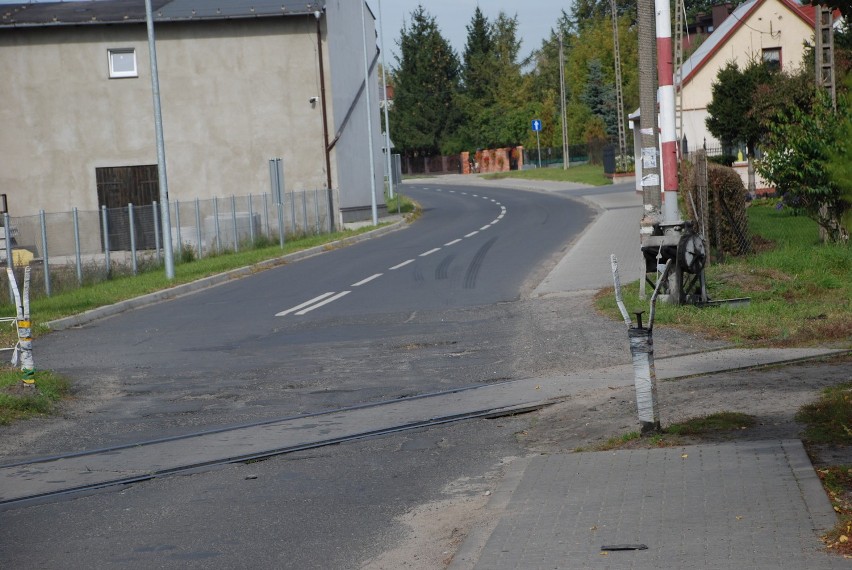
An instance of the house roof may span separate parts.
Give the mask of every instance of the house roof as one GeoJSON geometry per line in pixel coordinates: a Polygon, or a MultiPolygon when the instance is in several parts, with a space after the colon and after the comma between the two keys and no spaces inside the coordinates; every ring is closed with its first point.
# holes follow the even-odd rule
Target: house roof
{"type": "MultiPolygon", "coordinates": [[[[737,7],[713,32],[682,65],[682,71],[680,75],[682,79],[679,85],[684,85],[693,79],[697,73],[728,41],[745,23],[756,10],[768,0],[750,0],[737,7]]],[[[775,0],[780,4],[787,7],[790,11],[801,19],[813,29],[815,23],[813,7],[809,11],[795,0],[775,0]]]]}
{"type": "MultiPolygon", "coordinates": [[[[63,26],[96,25],[146,22],[145,3],[141,0],[87,0],[79,1],[24,3],[0,5],[0,28],[63,26]]],[[[151,0],[154,21],[187,21],[305,15],[322,10],[323,2],[306,0],[151,0]]]]}

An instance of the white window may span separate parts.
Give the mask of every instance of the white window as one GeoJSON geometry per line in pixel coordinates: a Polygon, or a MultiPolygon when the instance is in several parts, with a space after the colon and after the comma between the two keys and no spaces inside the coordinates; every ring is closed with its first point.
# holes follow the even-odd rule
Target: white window
{"type": "Polygon", "coordinates": [[[762,51],[762,61],[766,64],[768,68],[774,71],[777,71],[781,69],[781,47],[777,48],[764,48],[762,51]]]}
{"type": "Polygon", "coordinates": [[[109,69],[109,78],[138,77],[135,48],[122,48],[120,49],[108,49],[109,69]]]}

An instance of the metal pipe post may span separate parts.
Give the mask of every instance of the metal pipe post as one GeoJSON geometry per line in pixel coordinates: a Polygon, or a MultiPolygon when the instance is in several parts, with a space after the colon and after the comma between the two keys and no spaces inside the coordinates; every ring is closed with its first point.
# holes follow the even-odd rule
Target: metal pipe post
{"type": "Polygon", "coordinates": [[[219,220],[218,199],[214,196],[213,200],[214,212],[214,225],[215,229],[216,249],[217,253],[221,253],[221,248],[220,227],[219,220]]]}
{"type": "Polygon", "coordinates": [[[166,277],[170,280],[174,278],[174,262],[171,235],[171,228],[168,195],[168,187],[161,108],[155,37],[151,4],[151,0],[145,0],[147,31],[150,63],[151,69],[152,97],[153,101],[158,164],[159,194],[161,203],[163,226],[163,237],[165,260],[165,269],[166,277]]]}
{"type": "Polygon", "coordinates": [[[202,233],[200,213],[200,202],[197,197],[195,200],[195,212],[196,234],[196,241],[197,255],[198,259],[202,258],[203,251],[202,240],[202,233]]]}
{"type": "Polygon", "coordinates": [[[254,247],[255,241],[255,230],[253,222],[253,205],[252,201],[253,199],[251,194],[249,194],[247,200],[247,207],[249,222],[249,234],[251,246],[249,247],[254,247]]]}
{"type": "Polygon", "coordinates": [[[138,266],[137,268],[136,250],[135,227],[133,203],[128,203],[129,228],[131,251],[131,258],[132,274],[137,276],[138,266]]]}
{"type": "Polygon", "coordinates": [[[157,263],[161,263],[160,238],[160,227],[159,220],[160,222],[158,206],[157,200],[152,202],[154,224],[155,242],[155,247],[157,263]]]}
{"type": "Polygon", "coordinates": [[[107,277],[111,276],[111,261],[110,257],[109,230],[107,213],[107,209],[104,204],[101,211],[102,213],[102,224],[105,260],[105,265],[107,277]]]}
{"type": "Polygon", "coordinates": [[[182,234],[181,231],[180,208],[180,202],[176,199],[174,203],[175,207],[176,232],[177,242],[177,249],[179,256],[182,252],[183,248],[182,234]]]}
{"type": "Polygon", "coordinates": [[[83,279],[80,238],[78,213],[78,209],[74,206],[73,211],[73,218],[74,236],[75,248],[76,268],[78,283],[82,286],[83,279]]]}
{"type": "MultiPolygon", "coordinates": [[[[14,269],[14,261],[11,243],[11,238],[10,217],[8,213],[4,213],[4,230],[6,254],[7,268],[14,269]]],[[[10,300],[14,302],[15,297],[13,292],[10,288],[10,300]]]]}
{"type": "Polygon", "coordinates": [[[233,240],[234,252],[239,252],[238,237],[238,233],[236,211],[236,204],[235,197],[232,193],[231,204],[232,214],[232,218],[233,240]]]}
{"type": "Polygon", "coordinates": [[[377,202],[376,190],[375,171],[372,130],[372,107],[370,93],[370,84],[369,64],[367,46],[367,41],[365,11],[364,7],[366,0],[361,0],[362,37],[363,43],[365,87],[365,95],[367,122],[367,144],[369,152],[369,161],[372,221],[373,225],[378,225],[377,202]]]}
{"type": "Polygon", "coordinates": [[[49,262],[48,242],[47,237],[46,220],[45,211],[42,209],[40,213],[41,237],[42,241],[42,253],[43,267],[45,290],[46,296],[51,297],[51,284],[49,262]]]}

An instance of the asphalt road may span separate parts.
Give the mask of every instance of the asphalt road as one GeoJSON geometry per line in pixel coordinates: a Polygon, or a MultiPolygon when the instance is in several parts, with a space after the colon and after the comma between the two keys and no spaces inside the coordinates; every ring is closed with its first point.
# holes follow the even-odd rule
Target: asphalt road
{"type": "Polygon", "coordinates": [[[31,442],[28,456],[97,448],[271,418],[290,416],[517,377],[537,355],[529,340],[519,341],[527,332],[530,316],[516,302],[537,283],[591,219],[593,211],[581,202],[557,195],[497,188],[405,185],[406,191],[423,205],[423,216],[407,229],[238,280],[191,295],[106,319],[76,330],[52,333],[38,342],[39,364],[73,377],[86,418],[85,430],[70,422],[65,430],[31,442]]]}
{"type": "MultiPolygon", "coordinates": [[[[180,298],[42,338],[38,347],[40,364],[73,377],[78,399],[64,417],[32,431],[23,457],[89,449],[275,417],[281,417],[512,378],[545,363],[562,370],[564,362],[533,327],[545,322],[522,298],[547,272],[594,214],[585,204],[557,195],[499,189],[406,186],[406,191],[424,206],[423,216],[408,229],[180,298]]],[[[397,542],[405,531],[398,518],[449,494],[462,502],[480,500],[495,485],[504,458],[524,453],[513,434],[525,425],[523,418],[472,421],[292,454],[257,463],[236,465],[0,512],[0,566],[52,568],[243,568],[356,568],[397,542]]]]}

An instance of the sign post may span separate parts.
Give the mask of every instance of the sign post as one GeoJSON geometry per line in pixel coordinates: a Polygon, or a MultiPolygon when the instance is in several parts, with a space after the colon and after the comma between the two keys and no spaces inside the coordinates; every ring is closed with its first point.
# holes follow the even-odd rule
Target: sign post
{"type": "Polygon", "coordinates": [[[536,134],[537,141],[538,161],[538,168],[541,168],[541,162],[540,139],[540,132],[542,129],[542,124],[541,120],[537,119],[532,119],[532,129],[536,134]]]}

